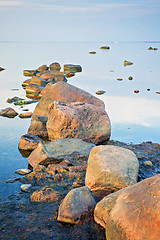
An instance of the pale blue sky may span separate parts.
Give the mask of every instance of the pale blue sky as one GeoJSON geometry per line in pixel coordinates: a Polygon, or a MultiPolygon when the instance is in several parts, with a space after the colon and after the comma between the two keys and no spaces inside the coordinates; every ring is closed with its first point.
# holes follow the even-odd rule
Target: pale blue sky
{"type": "Polygon", "coordinates": [[[123,0],[116,1],[94,0],[19,0],[0,0],[0,41],[29,41],[77,41],[160,41],[160,29],[159,25],[160,21],[160,0],[123,0]]]}

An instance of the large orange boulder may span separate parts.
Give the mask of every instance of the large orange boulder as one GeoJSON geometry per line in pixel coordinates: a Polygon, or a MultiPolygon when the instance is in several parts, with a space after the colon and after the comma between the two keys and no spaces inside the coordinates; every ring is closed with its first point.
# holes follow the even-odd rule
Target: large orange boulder
{"type": "Polygon", "coordinates": [[[69,103],[62,102],[58,101],[54,101],[49,110],[48,118],[47,125],[46,123],[48,135],[49,140],[53,140],[61,138],[78,138],[82,139],[87,142],[90,142],[96,144],[109,140],[111,130],[110,121],[108,116],[104,109],[95,106],[91,104],[79,102],[69,103]]]}
{"type": "Polygon", "coordinates": [[[48,109],[49,107],[55,100],[67,102],[84,102],[92,104],[99,107],[105,108],[104,103],[103,101],[97,98],[85,91],[78,88],[67,83],[62,81],[49,86],[47,90],[43,95],[36,107],[33,114],[35,115],[48,116],[48,109]]]}
{"type": "Polygon", "coordinates": [[[94,213],[94,217],[95,221],[106,229],[106,239],[109,240],[156,240],[160,239],[160,174],[144,180],[134,185],[121,190],[107,196],[97,204],[94,213]]]}

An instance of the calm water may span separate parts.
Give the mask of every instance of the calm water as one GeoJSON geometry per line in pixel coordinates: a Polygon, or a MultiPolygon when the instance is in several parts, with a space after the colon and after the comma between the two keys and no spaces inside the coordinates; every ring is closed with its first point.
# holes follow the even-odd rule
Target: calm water
{"type": "MultiPolygon", "coordinates": [[[[112,128],[112,134],[111,139],[127,142],[139,143],[143,141],[152,141],[160,144],[160,95],[155,93],[160,90],[160,42],[152,43],[102,42],[21,42],[0,42],[0,51],[1,53],[0,66],[7,70],[0,72],[0,81],[1,85],[0,92],[0,109],[10,106],[14,108],[18,113],[22,113],[22,108],[6,103],[7,98],[16,96],[25,98],[25,92],[21,86],[22,82],[26,79],[23,75],[23,69],[34,69],[43,64],[49,64],[53,62],[59,62],[62,66],[67,63],[80,64],[83,69],[83,73],[77,73],[75,77],[70,78],[68,82],[87,91],[96,96],[95,92],[98,90],[106,90],[105,95],[97,96],[105,102],[106,110],[111,120],[112,128]],[[123,66],[124,59],[133,62],[133,66],[123,66]],[[100,47],[106,45],[110,46],[110,50],[101,50],[100,47]],[[158,51],[147,51],[150,46],[158,48],[158,51]],[[96,51],[96,55],[90,55],[88,51],[96,51]],[[132,81],[127,80],[129,76],[134,76],[132,81]],[[135,89],[139,90],[138,94],[133,93],[135,89]],[[122,81],[117,81],[117,78],[122,78],[122,81]]],[[[19,168],[26,168],[28,165],[26,159],[22,157],[18,150],[18,145],[20,137],[27,132],[30,123],[30,119],[18,119],[20,118],[10,119],[0,117],[0,189],[1,187],[0,196],[5,196],[14,192],[19,191],[19,181],[8,185],[2,181],[18,176],[13,171],[19,168]]],[[[33,111],[35,104],[23,107],[33,111]]]]}

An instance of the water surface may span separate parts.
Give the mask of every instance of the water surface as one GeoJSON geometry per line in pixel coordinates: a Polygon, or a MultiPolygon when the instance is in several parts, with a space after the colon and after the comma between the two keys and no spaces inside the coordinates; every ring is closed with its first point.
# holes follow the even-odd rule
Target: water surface
{"type": "MultiPolygon", "coordinates": [[[[75,77],[68,79],[69,83],[81,88],[98,97],[104,101],[106,109],[111,121],[112,129],[111,139],[127,142],[139,143],[145,141],[152,141],[160,144],[160,94],[155,93],[160,90],[160,42],[78,42],[0,42],[1,59],[0,64],[6,70],[0,73],[0,81],[1,85],[0,92],[0,109],[11,106],[20,114],[23,108],[6,103],[7,98],[16,96],[25,98],[25,92],[21,86],[22,82],[27,78],[23,76],[23,69],[35,69],[44,64],[48,65],[53,62],[59,62],[62,66],[67,63],[80,64],[83,69],[82,73],[77,73],[75,77]],[[98,96],[94,93],[98,90],[106,90],[104,95],[98,96]],[[123,66],[124,59],[134,63],[130,66],[123,66]],[[106,45],[110,46],[110,50],[101,50],[100,47],[106,45]],[[158,48],[158,51],[148,51],[149,46],[158,48]],[[89,54],[89,51],[96,51],[95,55],[89,54]],[[133,77],[132,81],[128,80],[129,75],[133,77]],[[133,93],[135,89],[139,90],[138,94],[133,93]],[[117,78],[122,78],[122,81],[117,81],[117,78]]],[[[30,119],[19,119],[19,117],[12,119],[0,117],[0,185],[1,191],[0,196],[4,196],[19,190],[20,183],[7,184],[2,181],[18,176],[12,172],[19,168],[26,168],[28,164],[26,159],[22,157],[18,150],[18,145],[21,135],[26,134],[30,123],[30,119]]],[[[36,104],[23,106],[32,111],[36,104]]]]}

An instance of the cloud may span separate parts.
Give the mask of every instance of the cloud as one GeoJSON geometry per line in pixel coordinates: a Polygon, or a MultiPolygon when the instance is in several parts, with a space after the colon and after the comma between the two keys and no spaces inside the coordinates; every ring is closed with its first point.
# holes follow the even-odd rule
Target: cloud
{"type": "Polygon", "coordinates": [[[115,123],[130,124],[137,124],[142,126],[151,127],[159,127],[160,111],[157,111],[158,108],[159,110],[160,104],[158,100],[154,100],[143,98],[139,98],[135,99],[134,97],[126,97],[106,96],[105,95],[100,98],[105,102],[106,108],[106,110],[111,119],[111,122],[115,123]]]}
{"type": "Polygon", "coordinates": [[[6,7],[17,6],[25,4],[21,1],[0,1],[0,7],[6,7]]]}

